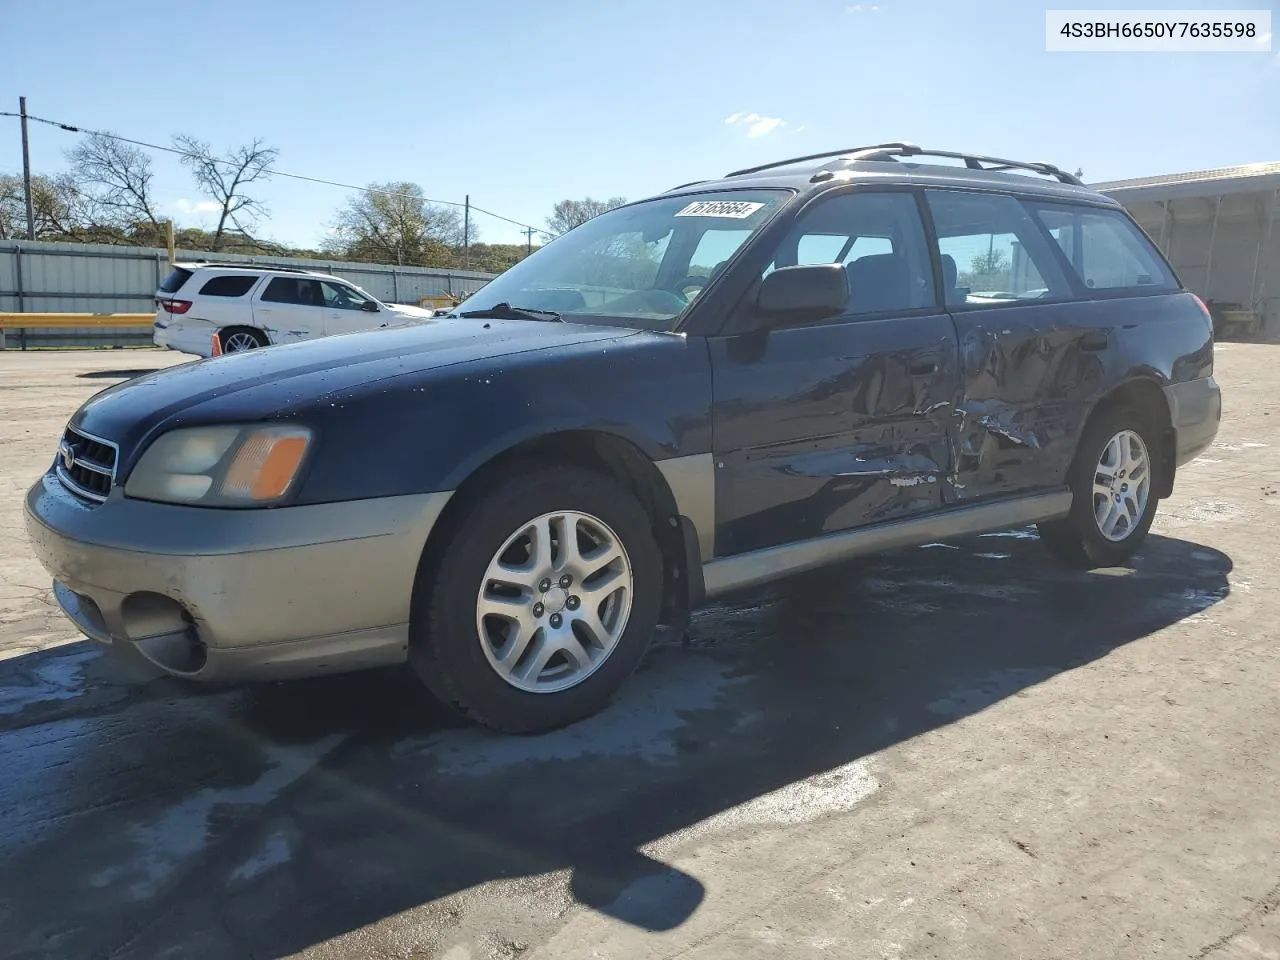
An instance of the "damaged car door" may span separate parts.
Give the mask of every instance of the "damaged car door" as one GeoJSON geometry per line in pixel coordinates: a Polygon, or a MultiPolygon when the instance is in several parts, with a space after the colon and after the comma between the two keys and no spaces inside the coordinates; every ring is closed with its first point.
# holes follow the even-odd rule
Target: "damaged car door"
{"type": "Polygon", "coordinates": [[[957,503],[1048,488],[1062,482],[1091,400],[1105,387],[1104,361],[1111,338],[1107,314],[1080,308],[1053,240],[1022,201],[1008,194],[932,189],[925,191],[937,243],[945,300],[954,320],[960,344],[961,395],[953,427],[955,469],[944,489],[944,502],[957,503]]]}
{"type": "Polygon", "coordinates": [[[725,556],[939,509],[942,482],[950,468],[947,431],[959,386],[958,351],[953,322],[939,304],[918,197],[912,190],[861,190],[825,195],[804,210],[777,247],[764,273],[805,264],[841,264],[848,281],[848,303],[834,315],[814,320],[802,315],[759,317],[743,331],[709,339],[714,381],[714,451],[716,463],[716,556],[725,556]]]}

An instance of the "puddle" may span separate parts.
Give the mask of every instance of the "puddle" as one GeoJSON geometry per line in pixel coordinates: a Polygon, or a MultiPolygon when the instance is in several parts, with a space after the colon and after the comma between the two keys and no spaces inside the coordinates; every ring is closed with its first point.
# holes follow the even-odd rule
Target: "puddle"
{"type": "Polygon", "coordinates": [[[236,868],[231,875],[231,880],[249,880],[273,867],[289,862],[291,855],[287,839],[282,833],[276,832],[271,835],[258,852],[236,868]]]}
{"type": "Polygon", "coordinates": [[[1015,668],[991,673],[958,686],[950,695],[927,704],[928,711],[949,719],[955,719],[976,713],[1021,690],[1029,688],[1050,678],[1057,671],[1047,668],[1015,668]]]}
{"type": "Polygon", "coordinates": [[[184,859],[200,852],[207,844],[211,816],[218,805],[233,804],[265,805],[311,770],[321,759],[343,741],[344,735],[333,734],[313,744],[297,749],[272,748],[266,751],[270,767],[251,785],[234,788],[206,788],[167,810],[152,822],[134,825],[128,832],[140,854],[130,863],[114,865],[92,876],[89,882],[95,887],[124,884],[135,899],[143,899],[154,895],[162,883],[184,859]]]}
{"type": "Polygon", "coordinates": [[[1241,506],[1227,501],[1213,500],[1193,500],[1171,508],[1165,507],[1159,516],[1166,524],[1170,522],[1186,524],[1219,522],[1225,520],[1233,520],[1243,515],[1244,511],[1241,506]]]}
{"type": "Polygon", "coordinates": [[[621,697],[601,713],[564,729],[529,737],[504,736],[478,728],[455,730],[403,741],[391,750],[393,759],[414,755],[435,761],[445,776],[483,776],[521,764],[580,759],[587,756],[631,756],[654,762],[672,761],[679,755],[675,737],[687,724],[682,712],[712,709],[729,686],[747,681],[747,677],[730,677],[723,668],[704,658],[677,656],[658,659],[628,682],[621,697]]]}
{"type": "Polygon", "coordinates": [[[12,681],[0,686],[0,715],[14,715],[35,704],[73,699],[84,693],[83,670],[86,664],[102,656],[102,650],[88,649],[77,652],[44,660],[29,671],[24,670],[18,673],[12,681]]]}
{"type": "Polygon", "coordinates": [[[674,845],[678,840],[748,827],[792,826],[810,822],[821,817],[850,810],[876,792],[881,784],[874,774],[872,759],[863,758],[782,787],[725,810],[659,843],[664,846],[674,845]]]}
{"type": "Polygon", "coordinates": [[[1029,526],[1012,530],[989,533],[980,535],[981,539],[992,538],[1007,538],[1025,540],[1039,540],[1039,534],[1034,526],[1029,526]]]}

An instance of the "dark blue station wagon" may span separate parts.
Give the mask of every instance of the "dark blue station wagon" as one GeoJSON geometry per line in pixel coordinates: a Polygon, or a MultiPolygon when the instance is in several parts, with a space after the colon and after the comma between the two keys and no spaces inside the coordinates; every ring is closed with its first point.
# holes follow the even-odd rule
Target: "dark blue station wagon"
{"type": "Polygon", "coordinates": [[[1055,167],[887,144],[789,160],[689,185],[610,211],[558,238],[496,279],[445,319],[214,358],[123,383],[91,398],[69,421],[54,463],[27,495],[27,527],[64,611],[84,634],[171,674],[196,680],[281,678],[409,661],[435,696],[496,729],[527,732],[566,724],[600,709],[639,663],[656,623],[680,624],[703,598],[865,553],[1036,522],[1048,549],[1073,566],[1115,566],[1138,549],[1180,466],[1212,443],[1220,417],[1210,317],[1124,210],[1055,167]]]}

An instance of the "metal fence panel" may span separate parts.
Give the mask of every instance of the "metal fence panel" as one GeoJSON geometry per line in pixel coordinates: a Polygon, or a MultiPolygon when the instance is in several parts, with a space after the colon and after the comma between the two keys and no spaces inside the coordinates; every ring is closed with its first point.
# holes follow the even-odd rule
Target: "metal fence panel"
{"type": "MultiPolygon", "coordinates": [[[[149,312],[154,309],[154,292],[169,270],[167,251],[161,249],[37,241],[7,241],[0,244],[0,312],[85,312],[104,313],[149,312]]],[[[216,262],[309,269],[348,279],[385,302],[417,305],[423,297],[449,295],[465,297],[477,291],[495,275],[486,273],[448,269],[336,261],[178,250],[176,256],[179,262],[216,262]]],[[[56,331],[32,330],[25,336],[30,345],[119,346],[150,342],[150,336],[123,331],[61,329],[56,331]]]]}

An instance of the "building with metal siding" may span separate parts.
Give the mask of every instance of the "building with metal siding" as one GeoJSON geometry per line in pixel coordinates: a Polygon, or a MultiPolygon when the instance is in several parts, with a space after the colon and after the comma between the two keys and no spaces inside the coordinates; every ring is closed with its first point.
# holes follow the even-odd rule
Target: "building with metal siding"
{"type": "Polygon", "coordinates": [[[1260,329],[1273,337],[1280,332],[1280,224],[1280,161],[1095,184],[1089,186],[1120,201],[1159,246],[1187,286],[1214,306],[1220,316],[1228,303],[1238,305],[1242,314],[1252,313],[1260,329]]]}

